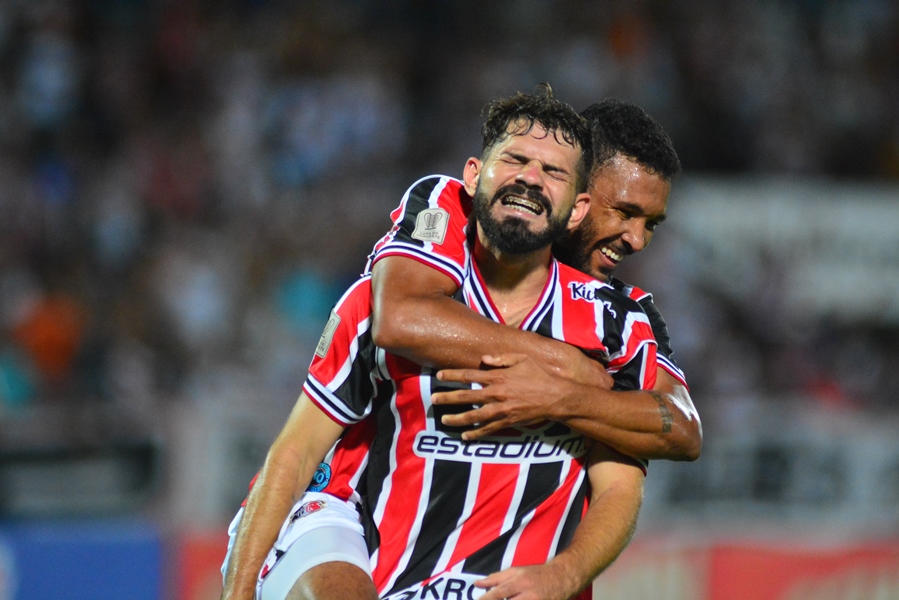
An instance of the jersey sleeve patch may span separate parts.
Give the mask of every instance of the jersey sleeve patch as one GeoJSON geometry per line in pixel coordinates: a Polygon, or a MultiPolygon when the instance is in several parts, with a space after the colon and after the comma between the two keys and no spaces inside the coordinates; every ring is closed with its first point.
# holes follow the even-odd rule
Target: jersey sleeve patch
{"type": "Polygon", "coordinates": [[[332,310],[324,329],[315,351],[315,355],[323,358],[327,353],[333,339],[334,335],[337,330],[341,320],[339,315],[334,311],[332,310]]]}
{"type": "Polygon", "coordinates": [[[436,244],[443,244],[446,234],[449,221],[449,213],[444,209],[439,207],[420,211],[416,216],[414,229],[410,237],[415,239],[436,244]]]}

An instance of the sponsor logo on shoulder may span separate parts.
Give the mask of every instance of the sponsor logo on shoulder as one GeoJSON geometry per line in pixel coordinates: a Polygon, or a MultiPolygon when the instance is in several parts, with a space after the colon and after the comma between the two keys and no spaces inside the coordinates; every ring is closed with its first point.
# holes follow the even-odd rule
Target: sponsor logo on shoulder
{"type": "Polygon", "coordinates": [[[449,214],[445,209],[439,208],[434,208],[421,211],[416,217],[415,227],[411,238],[427,242],[431,242],[437,244],[442,244],[444,241],[449,221],[449,214]]]}
{"type": "Polygon", "coordinates": [[[600,284],[573,282],[569,284],[572,299],[577,300],[583,300],[595,303],[600,302],[613,317],[617,318],[617,314],[613,307],[612,303],[608,300],[603,300],[597,291],[602,288],[600,284]]]}
{"type": "Polygon", "coordinates": [[[290,523],[299,519],[310,515],[323,509],[327,506],[327,502],[324,500],[315,500],[303,504],[293,513],[290,519],[290,523]]]}

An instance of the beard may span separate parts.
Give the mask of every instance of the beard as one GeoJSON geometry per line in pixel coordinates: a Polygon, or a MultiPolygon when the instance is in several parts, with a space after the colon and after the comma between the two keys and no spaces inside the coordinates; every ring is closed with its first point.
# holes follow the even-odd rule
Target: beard
{"type": "Polygon", "coordinates": [[[591,258],[590,245],[589,226],[582,222],[580,226],[557,239],[553,246],[553,255],[562,263],[584,273],[591,274],[591,258]]]}
{"type": "Polygon", "coordinates": [[[542,193],[514,184],[499,188],[492,198],[488,198],[486,193],[479,184],[473,198],[473,213],[476,221],[481,227],[487,240],[495,248],[501,252],[516,255],[527,254],[544,248],[559,239],[565,234],[573,206],[554,217],[551,203],[542,193]],[[527,220],[515,217],[507,217],[501,221],[494,218],[490,209],[506,195],[513,195],[525,197],[541,206],[546,214],[547,224],[541,231],[531,231],[527,220]]]}

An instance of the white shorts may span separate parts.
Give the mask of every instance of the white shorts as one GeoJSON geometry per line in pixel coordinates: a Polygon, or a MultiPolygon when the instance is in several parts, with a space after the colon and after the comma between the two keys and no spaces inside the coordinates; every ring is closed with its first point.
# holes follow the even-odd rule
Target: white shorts
{"type": "MultiPolygon", "coordinates": [[[[257,585],[256,600],[283,600],[301,575],[313,567],[328,562],[345,562],[355,565],[371,576],[369,556],[358,514],[352,503],[346,502],[329,494],[316,492],[306,492],[292,508],[280,531],[279,536],[263,565],[257,585]]],[[[222,567],[223,576],[226,572],[234,541],[243,511],[242,507],[229,527],[230,540],[226,557],[222,567]]]]}

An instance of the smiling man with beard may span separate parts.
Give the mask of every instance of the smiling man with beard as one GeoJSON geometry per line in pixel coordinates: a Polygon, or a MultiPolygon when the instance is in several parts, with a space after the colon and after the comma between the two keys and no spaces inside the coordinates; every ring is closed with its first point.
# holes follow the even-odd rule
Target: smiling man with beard
{"type": "MultiPolygon", "coordinates": [[[[225,598],[249,600],[257,588],[260,599],[482,598],[492,600],[510,597],[560,599],[574,595],[617,556],[630,538],[642,498],[644,464],[587,439],[563,423],[541,420],[498,431],[481,441],[464,440],[462,429],[446,425],[447,410],[431,404],[431,393],[447,389],[430,369],[377,347],[371,330],[372,280],[367,275],[348,290],[332,312],[296,406],[269,453],[246,504],[232,524],[233,545],[225,562],[225,598]]],[[[538,95],[521,94],[492,102],[485,127],[482,156],[467,160],[462,178],[428,177],[415,184],[398,212],[424,199],[412,218],[412,239],[440,245],[461,235],[458,306],[497,323],[571,344],[608,367],[620,389],[651,389],[656,374],[655,345],[648,319],[637,303],[604,284],[551,258],[551,242],[586,216],[590,200],[585,191],[590,139],[585,122],[568,106],[552,98],[548,88],[538,95]],[[474,221],[463,229],[447,229],[447,224],[474,210],[474,221]]]]}
{"type": "Polygon", "coordinates": [[[682,169],[671,142],[661,126],[638,106],[610,99],[593,105],[581,113],[592,126],[594,159],[589,184],[592,205],[582,224],[553,247],[557,259],[612,285],[623,294],[639,302],[650,319],[659,348],[657,382],[654,390],[628,391],[613,389],[611,379],[575,348],[517,330],[498,326],[460,307],[451,299],[459,288],[465,260],[463,232],[468,223],[469,209],[465,204],[432,209],[432,201],[419,187],[410,188],[400,208],[393,212],[394,229],[376,246],[371,260],[375,298],[373,331],[378,345],[421,364],[443,369],[438,375],[441,380],[478,384],[479,389],[436,393],[432,400],[439,405],[479,405],[475,410],[444,416],[446,424],[466,428],[465,439],[474,439],[513,425],[541,419],[559,420],[625,454],[647,459],[696,460],[702,447],[702,428],[682,371],[674,361],[667,327],[650,294],[610,276],[621,260],[647,247],[658,225],[665,220],[671,182],[682,169]],[[447,216],[439,239],[424,239],[413,232],[419,210],[443,210],[447,216]]]}

